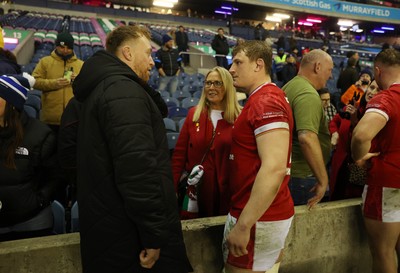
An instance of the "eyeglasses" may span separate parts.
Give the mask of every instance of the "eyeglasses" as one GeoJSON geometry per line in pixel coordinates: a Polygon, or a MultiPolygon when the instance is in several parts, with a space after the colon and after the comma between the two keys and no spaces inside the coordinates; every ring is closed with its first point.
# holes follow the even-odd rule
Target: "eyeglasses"
{"type": "Polygon", "coordinates": [[[207,88],[212,87],[210,86],[214,85],[214,87],[219,88],[223,86],[223,82],[221,81],[205,81],[204,83],[207,88]]]}

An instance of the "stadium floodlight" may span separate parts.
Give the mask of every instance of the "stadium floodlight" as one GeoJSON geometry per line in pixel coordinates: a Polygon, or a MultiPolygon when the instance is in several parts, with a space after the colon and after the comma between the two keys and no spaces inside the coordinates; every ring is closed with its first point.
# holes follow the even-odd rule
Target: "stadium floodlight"
{"type": "Polygon", "coordinates": [[[240,10],[239,9],[234,7],[228,6],[221,6],[221,9],[231,10],[236,11],[240,10]]]}
{"type": "Polygon", "coordinates": [[[395,30],[394,27],[384,26],[382,26],[381,29],[384,30],[389,30],[394,31],[395,30]]]}
{"type": "Polygon", "coordinates": [[[354,25],[356,23],[350,20],[347,20],[339,19],[337,24],[340,26],[346,27],[350,27],[354,25]]]}
{"type": "Polygon", "coordinates": [[[306,21],[314,23],[320,23],[323,22],[319,19],[307,18],[306,21]]]}
{"type": "Polygon", "coordinates": [[[214,12],[218,14],[231,15],[232,15],[232,13],[228,11],[220,10],[215,10],[214,12]]]}
{"type": "Polygon", "coordinates": [[[168,8],[172,8],[174,7],[174,3],[165,1],[157,0],[153,2],[153,6],[164,7],[168,8]]]}
{"type": "Polygon", "coordinates": [[[383,30],[382,30],[375,29],[371,31],[374,33],[381,33],[382,34],[386,32],[383,30]]]}
{"type": "Polygon", "coordinates": [[[298,25],[310,26],[313,26],[313,23],[305,21],[300,21],[299,20],[298,25]]]}
{"type": "Polygon", "coordinates": [[[267,15],[265,18],[265,20],[273,22],[277,22],[281,23],[282,21],[282,19],[278,17],[272,16],[267,15]]]}
{"type": "Polygon", "coordinates": [[[282,20],[287,19],[289,19],[291,16],[287,14],[277,13],[273,13],[273,15],[271,16],[281,18],[282,20]]]}

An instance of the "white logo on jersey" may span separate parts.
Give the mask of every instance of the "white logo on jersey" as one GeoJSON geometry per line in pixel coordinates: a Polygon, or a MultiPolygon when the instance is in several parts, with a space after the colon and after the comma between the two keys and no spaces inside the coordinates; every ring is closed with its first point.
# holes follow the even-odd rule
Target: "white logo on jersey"
{"type": "Polygon", "coordinates": [[[29,152],[26,148],[22,147],[18,147],[15,152],[16,154],[23,155],[29,155],[29,152]]]}

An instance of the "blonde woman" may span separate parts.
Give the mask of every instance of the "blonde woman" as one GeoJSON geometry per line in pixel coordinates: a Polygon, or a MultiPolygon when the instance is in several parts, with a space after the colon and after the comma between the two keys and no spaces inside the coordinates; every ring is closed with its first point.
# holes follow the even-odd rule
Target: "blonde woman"
{"type": "Polygon", "coordinates": [[[208,72],[205,79],[203,91],[198,105],[190,110],[183,126],[176,146],[174,152],[172,162],[174,181],[176,190],[182,173],[186,172],[190,173],[194,166],[201,163],[204,168],[204,174],[202,177],[202,181],[197,188],[198,202],[198,217],[206,217],[227,214],[229,207],[228,180],[229,174],[229,157],[231,142],[231,136],[232,126],[241,111],[241,107],[238,103],[232,77],[226,69],[221,67],[215,67],[208,72]]]}

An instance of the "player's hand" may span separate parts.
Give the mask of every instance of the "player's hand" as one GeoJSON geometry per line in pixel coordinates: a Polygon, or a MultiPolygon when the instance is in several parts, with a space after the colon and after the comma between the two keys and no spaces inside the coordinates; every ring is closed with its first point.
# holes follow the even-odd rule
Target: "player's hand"
{"type": "Polygon", "coordinates": [[[227,244],[230,254],[234,256],[234,257],[238,257],[249,254],[248,253],[247,248],[250,238],[250,229],[248,228],[241,228],[236,224],[228,235],[227,240],[227,244]]]}

